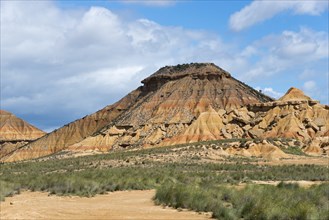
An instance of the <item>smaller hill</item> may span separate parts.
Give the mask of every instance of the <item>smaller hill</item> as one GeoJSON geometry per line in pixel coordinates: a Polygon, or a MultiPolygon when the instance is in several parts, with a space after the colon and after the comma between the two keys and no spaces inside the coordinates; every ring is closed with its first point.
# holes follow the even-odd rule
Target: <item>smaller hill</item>
{"type": "Polygon", "coordinates": [[[41,137],[41,136],[45,135],[45,132],[41,130],[21,119],[17,117],[13,114],[9,112],[2,110],[0,110],[0,140],[3,141],[13,141],[30,140],[34,140],[41,137]]]}
{"type": "Polygon", "coordinates": [[[312,100],[312,99],[304,94],[303,91],[300,90],[296,88],[292,87],[286,92],[286,94],[277,101],[299,101],[308,100],[306,101],[312,100]]]}
{"type": "Polygon", "coordinates": [[[13,114],[4,110],[0,110],[0,158],[11,152],[24,145],[45,135],[46,133],[25,121],[17,117],[13,114]]]}

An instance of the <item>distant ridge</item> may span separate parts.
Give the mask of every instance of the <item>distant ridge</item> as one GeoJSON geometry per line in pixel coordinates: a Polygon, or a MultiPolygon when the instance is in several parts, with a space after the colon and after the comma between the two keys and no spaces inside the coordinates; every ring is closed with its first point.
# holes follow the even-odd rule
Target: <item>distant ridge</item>
{"type": "Polygon", "coordinates": [[[46,133],[25,121],[17,117],[13,114],[9,112],[4,110],[0,110],[0,158],[15,150],[24,145],[45,135],[46,133]]]}
{"type": "Polygon", "coordinates": [[[16,141],[33,140],[39,138],[45,134],[45,132],[39,129],[25,121],[17,117],[13,114],[9,112],[4,110],[0,110],[0,141],[16,141]]]}

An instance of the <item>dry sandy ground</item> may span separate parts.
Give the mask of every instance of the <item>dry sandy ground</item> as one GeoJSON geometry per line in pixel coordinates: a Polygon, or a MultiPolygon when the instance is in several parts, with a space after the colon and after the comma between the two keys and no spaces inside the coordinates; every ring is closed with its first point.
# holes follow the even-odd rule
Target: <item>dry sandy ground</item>
{"type": "Polygon", "coordinates": [[[91,198],[87,198],[72,196],[73,197],[50,196],[46,193],[40,192],[24,192],[13,197],[7,197],[5,201],[0,203],[0,220],[11,219],[82,219],[141,219],[163,219],[167,220],[174,219],[181,220],[186,219],[190,220],[199,219],[209,219],[211,214],[200,214],[189,211],[178,211],[174,209],[154,205],[152,198],[155,194],[155,190],[148,190],[144,191],[127,191],[115,192],[104,195],[98,195],[91,198]]]}
{"type": "Polygon", "coordinates": [[[316,165],[329,166],[329,157],[313,156],[304,156],[290,155],[289,154],[290,158],[287,158],[278,160],[274,160],[259,162],[257,162],[257,164],[272,165],[307,165],[305,164],[312,165],[316,165]]]}
{"type": "MultiPolygon", "coordinates": [[[[307,181],[301,180],[303,181],[283,181],[286,183],[296,183],[301,187],[308,188],[314,185],[319,185],[325,183],[329,183],[326,181],[307,181]]],[[[282,181],[252,181],[252,183],[256,184],[273,185],[277,185],[282,181]]]]}

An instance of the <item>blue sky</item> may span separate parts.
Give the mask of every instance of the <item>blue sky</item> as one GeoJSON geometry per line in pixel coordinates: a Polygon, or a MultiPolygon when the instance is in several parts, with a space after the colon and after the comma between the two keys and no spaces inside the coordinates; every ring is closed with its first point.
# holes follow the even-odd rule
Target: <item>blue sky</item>
{"type": "Polygon", "coordinates": [[[141,80],[163,66],[194,62],[212,62],[230,72],[235,77],[275,98],[282,96],[292,86],[302,89],[308,95],[324,104],[328,104],[328,1],[315,0],[301,1],[269,1],[165,1],[16,1],[1,1],[1,108],[10,111],[40,128],[50,131],[76,119],[84,116],[115,102],[140,85],[141,80]]]}

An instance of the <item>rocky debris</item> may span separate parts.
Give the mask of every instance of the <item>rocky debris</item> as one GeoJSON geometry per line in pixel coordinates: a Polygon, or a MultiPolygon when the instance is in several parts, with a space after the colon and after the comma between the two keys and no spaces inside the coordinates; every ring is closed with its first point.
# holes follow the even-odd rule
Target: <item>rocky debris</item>
{"type": "Polygon", "coordinates": [[[260,143],[256,143],[252,141],[248,141],[248,142],[243,144],[243,146],[240,144],[233,145],[228,148],[227,148],[226,152],[231,155],[237,155],[249,157],[260,157],[264,158],[268,160],[278,160],[284,158],[288,158],[289,156],[282,151],[282,150],[265,140],[264,140],[260,143]]]}
{"type": "Polygon", "coordinates": [[[326,137],[318,137],[314,139],[308,143],[306,145],[303,149],[303,152],[310,155],[315,156],[329,155],[329,138],[328,136],[326,137]]]}
{"type": "Polygon", "coordinates": [[[173,145],[177,144],[186,143],[196,142],[208,140],[216,140],[221,138],[220,131],[220,129],[223,125],[222,119],[219,115],[214,109],[210,107],[208,111],[201,113],[199,117],[181,134],[172,137],[171,139],[163,141],[162,145],[173,145]]]}
{"type": "Polygon", "coordinates": [[[32,141],[41,137],[46,134],[46,133],[32,125],[21,119],[17,117],[13,114],[4,110],[0,110],[0,158],[14,151],[24,145],[32,141]]]}
{"type": "MultiPolygon", "coordinates": [[[[213,111],[212,121],[217,121],[216,126],[212,128],[214,135],[209,137],[209,140],[220,139],[243,138],[251,138],[255,139],[264,138],[292,138],[307,143],[315,138],[329,135],[328,129],[329,125],[328,117],[329,113],[327,106],[321,105],[304,95],[302,91],[293,88],[289,90],[281,101],[258,104],[253,104],[256,106],[268,106],[264,109],[258,110],[251,105],[231,110],[221,110],[217,111],[217,116],[213,111]],[[293,97],[293,100],[289,100],[288,97],[293,97]],[[293,91],[293,96],[289,94],[293,91]]],[[[167,143],[181,143],[199,141],[197,138],[202,136],[204,132],[208,133],[207,126],[207,120],[199,116],[195,122],[203,125],[195,129],[195,123],[188,127],[182,133],[185,137],[179,135],[171,139],[174,141],[166,140],[167,143]],[[185,136],[194,137],[189,139],[185,136]],[[182,142],[177,142],[178,138],[182,142]]]]}

